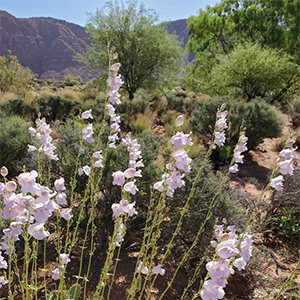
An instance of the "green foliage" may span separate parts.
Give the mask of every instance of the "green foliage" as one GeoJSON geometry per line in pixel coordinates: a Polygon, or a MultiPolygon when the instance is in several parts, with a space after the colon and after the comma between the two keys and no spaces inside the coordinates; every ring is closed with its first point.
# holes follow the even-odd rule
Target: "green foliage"
{"type": "Polygon", "coordinates": [[[28,131],[28,123],[23,119],[17,116],[13,116],[9,117],[4,117],[0,118],[0,166],[6,166],[10,172],[10,176],[14,176],[18,172],[22,171],[22,160],[26,156],[28,147],[27,145],[30,144],[31,137],[28,131]]]}
{"type": "Polygon", "coordinates": [[[0,56],[0,92],[4,93],[10,91],[18,93],[23,94],[29,89],[32,84],[34,75],[33,77],[30,70],[21,66],[16,56],[11,55],[11,51],[8,51],[7,55],[0,56]]]}
{"type": "Polygon", "coordinates": [[[147,130],[150,130],[152,123],[151,117],[142,114],[138,114],[129,124],[130,128],[135,132],[140,133],[147,130]]]}
{"type": "Polygon", "coordinates": [[[65,81],[68,85],[72,86],[77,84],[81,84],[82,80],[80,76],[75,77],[75,76],[68,75],[64,77],[64,83],[65,81]]]}
{"type": "Polygon", "coordinates": [[[269,47],[276,50],[281,50],[289,55],[294,56],[299,63],[300,58],[299,53],[300,42],[299,35],[300,19],[299,0],[283,0],[277,1],[255,0],[221,0],[221,3],[217,4],[213,7],[207,6],[205,10],[200,10],[198,16],[192,16],[188,20],[190,38],[188,44],[188,50],[195,53],[195,60],[190,68],[186,83],[187,85],[196,87],[202,91],[210,92],[210,73],[212,69],[218,62],[218,55],[228,55],[238,44],[246,42],[257,43],[264,48],[269,47]]]}
{"type": "Polygon", "coordinates": [[[297,96],[296,96],[288,102],[288,113],[291,117],[293,126],[296,128],[300,127],[300,95],[299,95],[297,96]]]}
{"type": "Polygon", "coordinates": [[[190,123],[192,127],[192,131],[201,135],[205,139],[211,139],[213,132],[216,119],[216,110],[224,103],[226,103],[226,109],[228,112],[228,121],[229,127],[226,131],[226,143],[232,147],[234,147],[238,140],[240,128],[243,120],[245,120],[246,136],[249,138],[247,146],[249,150],[253,149],[266,138],[274,138],[280,135],[283,127],[283,123],[278,111],[269,104],[268,104],[261,99],[257,99],[251,102],[246,103],[243,101],[231,100],[227,97],[215,98],[199,103],[198,108],[194,110],[194,116],[191,118],[190,123]]]}
{"type": "Polygon", "coordinates": [[[294,207],[290,209],[284,208],[283,213],[282,215],[277,217],[273,219],[275,223],[275,230],[278,230],[284,233],[286,237],[291,238],[295,238],[300,240],[300,221],[299,212],[295,211],[294,207]]]}
{"type": "Polygon", "coordinates": [[[136,91],[142,87],[149,90],[153,90],[172,86],[173,82],[180,70],[181,63],[183,56],[183,51],[176,36],[169,34],[165,28],[166,24],[157,24],[158,18],[157,14],[153,11],[148,9],[142,4],[138,7],[137,1],[128,1],[126,8],[122,2],[120,6],[118,1],[109,1],[101,10],[97,10],[95,14],[91,15],[86,27],[90,38],[91,44],[84,55],[78,55],[78,59],[86,64],[90,65],[99,70],[103,77],[103,70],[107,69],[108,54],[107,47],[108,43],[116,48],[118,55],[118,59],[121,64],[120,72],[124,81],[122,88],[126,90],[129,94],[129,98],[133,99],[136,91]]]}
{"type": "Polygon", "coordinates": [[[74,284],[69,290],[69,298],[74,300],[78,300],[80,296],[81,292],[81,288],[79,284],[74,284]]]}
{"type": "Polygon", "coordinates": [[[44,97],[36,98],[31,104],[35,107],[36,111],[42,113],[40,114],[48,120],[46,121],[64,120],[68,116],[77,115],[82,108],[81,103],[73,100],[65,99],[60,98],[62,97],[56,96],[50,96],[46,98],[44,97]]]}
{"type": "Polygon", "coordinates": [[[222,95],[233,94],[240,90],[246,95],[249,100],[258,96],[263,97],[267,95],[276,95],[281,91],[283,83],[287,83],[293,76],[296,71],[294,64],[290,61],[290,57],[287,55],[282,55],[274,50],[265,48],[266,49],[261,48],[258,44],[253,44],[248,43],[239,45],[225,57],[218,56],[219,63],[212,68],[211,77],[211,83],[214,89],[217,93],[222,95]]]}
{"type": "Polygon", "coordinates": [[[26,101],[22,98],[19,98],[15,99],[11,99],[4,102],[0,104],[0,111],[4,111],[2,112],[7,116],[12,116],[16,115],[20,117],[24,118],[29,121],[33,120],[36,113],[36,112],[33,106],[25,102],[26,101]]]}
{"type": "MultiPolygon", "coordinates": [[[[210,203],[217,191],[222,180],[223,175],[219,174],[215,175],[212,169],[212,165],[209,161],[202,172],[199,182],[196,184],[194,197],[190,200],[188,213],[183,222],[183,226],[184,230],[189,231],[193,233],[197,233],[206,216],[210,203]]],[[[245,221],[244,215],[244,211],[237,203],[237,199],[235,199],[231,193],[228,182],[223,187],[221,192],[218,196],[218,202],[213,211],[213,214],[207,227],[207,232],[211,231],[215,220],[217,218],[221,219],[226,218],[229,224],[235,224],[238,230],[242,229],[245,221]]],[[[170,209],[169,212],[175,222],[180,214],[180,208],[178,211],[178,207],[182,207],[187,199],[193,184],[193,182],[200,167],[202,162],[202,158],[197,158],[191,164],[192,172],[185,175],[185,188],[176,190],[174,197],[167,203],[170,209]]]]}

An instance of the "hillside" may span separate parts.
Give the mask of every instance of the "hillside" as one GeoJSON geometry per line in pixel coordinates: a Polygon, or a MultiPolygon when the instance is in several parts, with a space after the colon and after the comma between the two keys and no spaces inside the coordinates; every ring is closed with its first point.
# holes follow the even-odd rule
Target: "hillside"
{"type": "MultiPolygon", "coordinates": [[[[77,62],[73,57],[78,53],[84,53],[86,48],[88,35],[85,31],[85,28],[78,25],[61,20],[47,17],[21,18],[17,18],[5,11],[0,11],[0,55],[6,55],[8,50],[11,50],[13,55],[16,55],[23,66],[28,67],[41,79],[51,78],[55,80],[62,80],[66,75],[81,76],[83,81],[88,81],[90,78],[82,65],[77,62]]],[[[179,20],[168,23],[167,29],[172,33],[178,34],[180,40],[183,40],[183,48],[186,44],[188,39],[186,20],[179,20]]]]}

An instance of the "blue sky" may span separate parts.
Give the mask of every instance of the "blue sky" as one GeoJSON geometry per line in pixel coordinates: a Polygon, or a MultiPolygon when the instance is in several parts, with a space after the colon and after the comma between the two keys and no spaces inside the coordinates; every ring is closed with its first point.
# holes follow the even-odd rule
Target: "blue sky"
{"type": "MultiPolygon", "coordinates": [[[[87,13],[94,13],[97,8],[101,8],[108,1],[104,0],[0,0],[0,10],[4,10],[18,18],[41,17],[51,17],[68,21],[79,25],[84,26],[88,20],[87,13]]],[[[143,2],[147,8],[154,9],[158,14],[160,18],[160,21],[171,21],[186,18],[192,15],[197,15],[200,8],[204,9],[208,5],[213,6],[222,0],[138,0],[139,3],[143,2]]]]}

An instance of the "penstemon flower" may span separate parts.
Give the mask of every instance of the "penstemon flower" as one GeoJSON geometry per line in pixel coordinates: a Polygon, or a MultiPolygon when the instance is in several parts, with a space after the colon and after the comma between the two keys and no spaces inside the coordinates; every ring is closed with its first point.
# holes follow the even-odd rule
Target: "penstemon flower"
{"type": "Polygon", "coordinates": [[[51,160],[55,160],[55,161],[59,160],[56,154],[55,155],[53,151],[57,148],[53,145],[51,136],[50,136],[52,131],[49,124],[47,124],[45,118],[40,119],[39,117],[36,121],[37,129],[35,129],[32,127],[28,128],[31,135],[36,137],[39,141],[41,145],[38,149],[34,146],[32,145],[28,145],[28,152],[31,152],[36,150],[40,152],[44,152],[51,160]]]}
{"type": "Polygon", "coordinates": [[[237,173],[238,171],[238,163],[243,163],[244,154],[243,156],[242,153],[248,150],[247,145],[248,138],[245,136],[245,132],[241,132],[240,135],[239,140],[234,150],[234,158],[235,164],[229,168],[229,171],[232,173],[237,173]]]}
{"type": "Polygon", "coordinates": [[[220,109],[217,113],[217,118],[215,126],[216,129],[214,135],[214,139],[215,137],[214,143],[219,147],[223,146],[225,142],[226,139],[225,134],[225,129],[229,128],[228,127],[226,123],[226,119],[228,112],[223,110],[225,109],[225,104],[223,104],[220,109]]]}
{"type": "Polygon", "coordinates": [[[209,262],[205,265],[210,278],[204,282],[202,291],[200,293],[202,300],[213,300],[222,299],[225,294],[224,289],[228,283],[227,279],[230,275],[234,274],[234,270],[232,266],[236,267],[239,271],[245,268],[246,264],[250,259],[252,254],[252,236],[249,232],[250,228],[249,227],[246,233],[239,236],[236,233],[234,226],[227,226],[226,231],[222,225],[214,225],[216,241],[212,241],[211,243],[216,249],[218,260],[209,262]]]}
{"type": "MultiPolygon", "coordinates": [[[[181,170],[186,173],[190,173],[190,164],[192,160],[188,155],[188,150],[185,150],[185,146],[192,146],[193,144],[188,137],[192,134],[185,134],[182,132],[176,132],[176,134],[171,138],[171,142],[173,146],[172,162],[165,167],[170,171],[162,175],[162,180],[154,184],[152,187],[162,193],[164,184],[168,185],[167,186],[166,195],[173,198],[174,192],[177,188],[180,188],[186,184],[183,179],[184,175],[178,170],[181,170]]],[[[175,121],[175,127],[177,124],[181,124],[183,120],[180,119],[175,121]]]]}
{"type": "MultiPolygon", "coordinates": [[[[276,163],[276,166],[278,170],[282,175],[279,175],[278,176],[271,179],[270,186],[276,190],[276,191],[280,191],[283,190],[283,184],[284,180],[283,175],[293,175],[293,173],[294,167],[292,166],[293,160],[298,157],[295,153],[298,147],[293,148],[292,146],[289,147],[279,152],[279,157],[276,163]],[[285,159],[283,161],[279,160],[281,159],[285,159]]],[[[287,141],[287,144],[293,144],[295,140],[291,139],[287,141]]]]}

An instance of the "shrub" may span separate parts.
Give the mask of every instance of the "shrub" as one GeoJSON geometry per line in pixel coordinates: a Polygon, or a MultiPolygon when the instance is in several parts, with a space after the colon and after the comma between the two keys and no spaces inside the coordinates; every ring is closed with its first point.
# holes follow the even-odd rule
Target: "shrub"
{"type": "Polygon", "coordinates": [[[140,133],[146,130],[149,130],[152,124],[152,120],[149,116],[141,114],[139,114],[134,117],[134,119],[129,124],[130,128],[135,132],[140,133]]]}
{"type": "Polygon", "coordinates": [[[12,116],[10,117],[6,117],[0,118],[0,166],[6,166],[9,171],[9,175],[12,176],[21,171],[23,166],[22,161],[27,154],[28,144],[30,144],[31,137],[28,131],[28,123],[23,119],[17,116],[12,116]]]}
{"type": "Polygon", "coordinates": [[[12,99],[0,104],[0,110],[4,112],[7,116],[12,116],[16,115],[24,118],[28,120],[33,120],[36,113],[36,112],[33,106],[25,102],[26,101],[22,98],[18,98],[16,99],[12,99]]]}
{"type": "Polygon", "coordinates": [[[64,98],[62,99],[73,100],[78,100],[80,97],[80,93],[76,93],[74,90],[68,89],[64,89],[59,92],[59,97],[64,98]]]}
{"type": "Polygon", "coordinates": [[[291,117],[292,121],[292,123],[295,128],[300,127],[300,95],[295,95],[288,103],[288,113],[291,117]]]}
{"type": "Polygon", "coordinates": [[[64,77],[64,82],[65,82],[71,85],[81,84],[82,80],[80,76],[75,77],[75,76],[68,75],[64,77]]]}
{"type": "Polygon", "coordinates": [[[245,121],[244,125],[246,128],[246,136],[249,138],[247,146],[249,150],[253,149],[262,142],[264,138],[274,138],[280,136],[283,126],[282,118],[277,110],[265,102],[261,99],[257,99],[251,102],[247,103],[243,101],[231,100],[227,97],[215,98],[199,103],[198,108],[194,111],[194,115],[190,122],[193,132],[201,134],[205,141],[212,136],[215,122],[215,112],[225,101],[228,114],[228,119],[229,127],[226,131],[227,144],[234,147],[237,142],[241,125],[243,120],[245,121]]]}
{"type": "Polygon", "coordinates": [[[46,98],[42,97],[38,98],[33,101],[32,104],[41,115],[47,119],[47,121],[64,120],[69,116],[76,115],[77,115],[82,108],[81,103],[73,100],[62,99],[61,97],[57,96],[50,96],[46,98]]]}
{"type": "Polygon", "coordinates": [[[211,81],[212,85],[217,92],[222,95],[226,95],[231,92],[233,94],[240,89],[247,96],[249,100],[259,96],[264,98],[267,94],[276,96],[282,89],[282,84],[291,80],[296,71],[295,65],[291,62],[291,58],[286,54],[282,54],[272,49],[262,48],[257,44],[246,43],[238,45],[234,50],[224,57],[225,56],[219,56],[219,63],[214,66],[211,73],[212,80],[211,81]]]}
{"type": "MultiPolygon", "coordinates": [[[[197,233],[204,220],[205,220],[209,205],[217,191],[223,178],[221,173],[215,175],[212,168],[212,164],[208,162],[202,172],[202,175],[198,183],[196,184],[194,197],[190,200],[188,212],[183,221],[183,229],[187,232],[197,233]]],[[[245,213],[242,207],[237,204],[237,200],[231,193],[228,182],[223,187],[222,191],[218,196],[218,201],[216,207],[214,208],[212,217],[206,226],[207,231],[211,231],[216,218],[226,218],[229,224],[235,224],[239,230],[243,229],[245,221],[245,213]]],[[[177,190],[173,198],[168,203],[170,214],[175,223],[181,213],[180,209],[186,201],[189,194],[198,171],[203,160],[202,158],[197,158],[191,164],[192,172],[185,175],[185,188],[177,190]]]]}

